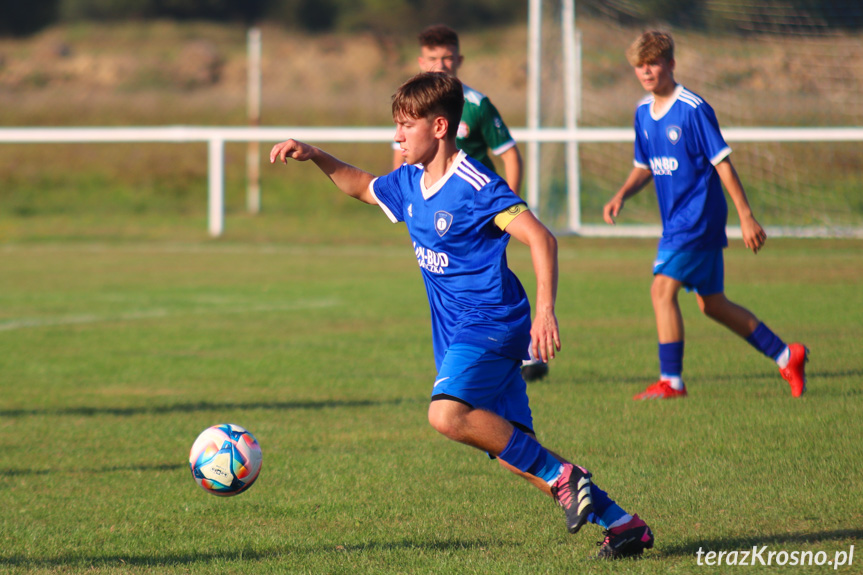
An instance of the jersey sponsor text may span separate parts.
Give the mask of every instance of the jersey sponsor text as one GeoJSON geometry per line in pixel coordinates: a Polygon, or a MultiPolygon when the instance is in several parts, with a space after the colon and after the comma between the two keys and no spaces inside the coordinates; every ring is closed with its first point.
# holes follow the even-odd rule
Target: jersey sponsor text
{"type": "Polygon", "coordinates": [[[443,253],[439,253],[419,245],[414,241],[415,252],[417,259],[418,265],[422,268],[432,273],[439,274],[444,274],[449,265],[449,260],[447,254],[443,253]]]}
{"type": "Polygon", "coordinates": [[[670,176],[680,167],[677,158],[663,156],[661,157],[650,158],[650,166],[654,176],[670,176]]]}

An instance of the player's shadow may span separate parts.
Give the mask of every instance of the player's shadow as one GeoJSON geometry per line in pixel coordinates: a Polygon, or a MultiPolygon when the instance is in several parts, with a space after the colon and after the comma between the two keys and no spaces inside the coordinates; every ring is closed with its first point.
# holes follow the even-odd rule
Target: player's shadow
{"type": "MultiPolygon", "coordinates": [[[[730,382],[753,381],[768,379],[777,376],[775,372],[762,371],[744,374],[726,375],[711,375],[704,374],[696,376],[698,381],[722,382],[730,382]]],[[[634,376],[618,377],[599,382],[605,384],[640,384],[645,385],[653,382],[652,374],[646,372],[643,376],[634,376]]]]}
{"type": "Polygon", "coordinates": [[[107,466],[96,468],[77,467],[71,468],[65,467],[62,469],[0,469],[0,477],[17,477],[36,476],[54,474],[76,475],[89,474],[102,475],[108,473],[172,471],[183,469],[188,471],[188,465],[184,463],[178,464],[148,464],[107,466]]]}
{"type": "Polygon", "coordinates": [[[202,402],[142,406],[103,406],[80,406],[52,409],[10,409],[0,410],[0,417],[57,416],[75,416],[88,417],[106,415],[123,417],[141,415],[154,415],[233,410],[320,410],[330,408],[356,408],[386,406],[428,402],[419,398],[397,398],[390,400],[339,400],[272,402],[202,402]]]}
{"type": "Polygon", "coordinates": [[[133,567],[146,568],[203,567],[213,563],[223,567],[225,562],[272,561],[277,562],[288,556],[306,556],[311,560],[329,555],[346,555],[379,551],[412,551],[422,554],[427,553],[478,550],[492,550],[504,547],[511,548],[513,543],[500,541],[451,539],[442,541],[406,540],[386,542],[372,542],[348,545],[334,544],[323,547],[314,545],[304,547],[284,546],[268,549],[232,549],[219,552],[189,553],[88,555],[69,553],[50,558],[13,555],[5,557],[0,556],[0,567],[12,567],[28,569],[68,569],[78,566],[88,569],[104,567],[121,569],[133,567]]]}
{"type": "Polygon", "coordinates": [[[785,544],[815,544],[832,541],[855,540],[863,539],[863,529],[842,529],[830,531],[802,533],[774,534],[768,534],[756,536],[707,539],[695,539],[679,545],[661,546],[659,550],[666,556],[687,556],[694,557],[699,550],[708,551],[717,551],[750,550],[754,547],[760,548],[765,545],[769,548],[785,544]]]}
{"type": "MultiPolygon", "coordinates": [[[[709,374],[701,374],[696,377],[697,381],[703,382],[726,383],[735,383],[775,379],[778,373],[774,370],[766,371],[760,371],[742,374],[725,374],[721,375],[709,374]]],[[[811,390],[817,388],[817,381],[844,378],[863,378],[863,370],[859,369],[852,370],[822,371],[813,371],[807,370],[807,380],[811,390]]],[[[608,384],[628,385],[633,384],[648,384],[651,376],[647,375],[634,377],[630,376],[604,380],[599,383],[608,384]]],[[[843,390],[840,395],[854,395],[863,394],[863,389],[843,390]]]]}
{"type": "MultiPolygon", "coordinates": [[[[772,370],[768,371],[762,371],[749,374],[719,375],[700,375],[699,379],[705,381],[713,381],[718,382],[747,380],[759,380],[775,378],[777,375],[777,371],[772,370]]],[[[815,371],[806,369],[807,380],[850,378],[859,377],[863,376],[863,370],[859,369],[831,371],[815,371]]]]}

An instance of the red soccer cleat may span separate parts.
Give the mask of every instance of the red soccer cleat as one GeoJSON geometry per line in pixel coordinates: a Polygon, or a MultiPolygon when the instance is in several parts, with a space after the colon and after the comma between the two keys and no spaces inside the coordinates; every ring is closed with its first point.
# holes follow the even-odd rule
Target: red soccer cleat
{"type": "Polygon", "coordinates": [[[633,399],[639,400],[656,399],[668,399],[687,396],[687,392],[685,388],[682,390],[677,390],[673,388],[668,380],[659,380],[659,381],[650,386],[643,392],[634,396],[633,399]]]}
{"type": "Polygon", "coordinates": [[[808,361],[809,349],[802,344],[798,343],[793,343],[788,346],[790,353],[789,361],[786,367],[780,369],[781,376],[789,383],[793,397],[800,397],[806,390],[806,386],[805,365],[808,361]]]}

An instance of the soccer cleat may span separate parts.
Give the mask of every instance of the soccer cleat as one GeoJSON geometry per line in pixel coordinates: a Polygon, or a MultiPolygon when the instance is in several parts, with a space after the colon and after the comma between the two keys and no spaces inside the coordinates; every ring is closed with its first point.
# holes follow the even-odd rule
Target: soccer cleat
{"type": "Polygon", "coordinates": [[[621,526],[604,531],[605,539],[597,544],[600,548],[596,558],[610,560],[640,556],[644,550],[652,548],[654,543],[654,539],[651,529],[636,514],[630,521],[621,526]]]}
{"type": "Polygon", "coordinates": [[[668,380],[660,380],[651,385],[643,392],[634,396],[633,399],[639,400],[656,399],[669,399],[679,397],[686,397],[687,393],[686,389],[678,390],[674,389],[668,380]]]}
{"type": "Polygon", "coordinates": [[[590,474],[587,470],[569,463],[563,463],[563,472],[551,488],[552,495],[565,512],[567,527],[570,533],[575,534],[583,526],[593,509],[592,503],[590,474]]]}
{"type": "Polygon", "coordinates": [[[798,343],[793,343],[788,346],[790,353],[790,357],[788,363],[785,368],[781,368],[780,372],[783,378],[789,383],[793,397],[800,397],[806,390],[806,386],[805,365],[808,361],[809,349],[802,344],[798,343]]]}
{"type": "Polygon", "coordinates": [[[543,379],[548,374],[549,370],[548,365],[540,360],[529,360],[522,363],[521,371],[522,377],[528,382],[537,381],[543,379]]]}

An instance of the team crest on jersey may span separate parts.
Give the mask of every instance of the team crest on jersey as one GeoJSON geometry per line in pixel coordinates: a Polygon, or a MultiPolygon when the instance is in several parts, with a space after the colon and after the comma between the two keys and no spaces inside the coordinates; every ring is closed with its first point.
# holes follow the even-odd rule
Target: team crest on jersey
{"type": "Polygon", "coordinates": [[[450,228],[454,217],[450,213],[443,211],[439,211],[435,213],[434,219],[435,229],[440,237],[444,236],[450,228]]]}
{"type": "Polygon", "coordinates": [[[408,215],[408,216],[412,218],[413,217],[412,208],[412,204],[409,204],[407,209],[408,215]]]}
{"type": "Polygon", "coordinates": [[[669,126],[666,131],[667,139],[673,144],[677,144],[681,137],[682,131],[680,127],[676,126],[669,126]]]}
{"type": "Polygon", "coordinates": [[[467,138],[470,133],[470,128],[466,122],[463,121],[459,123],[457,134],[457,138],[467,138]]]}

